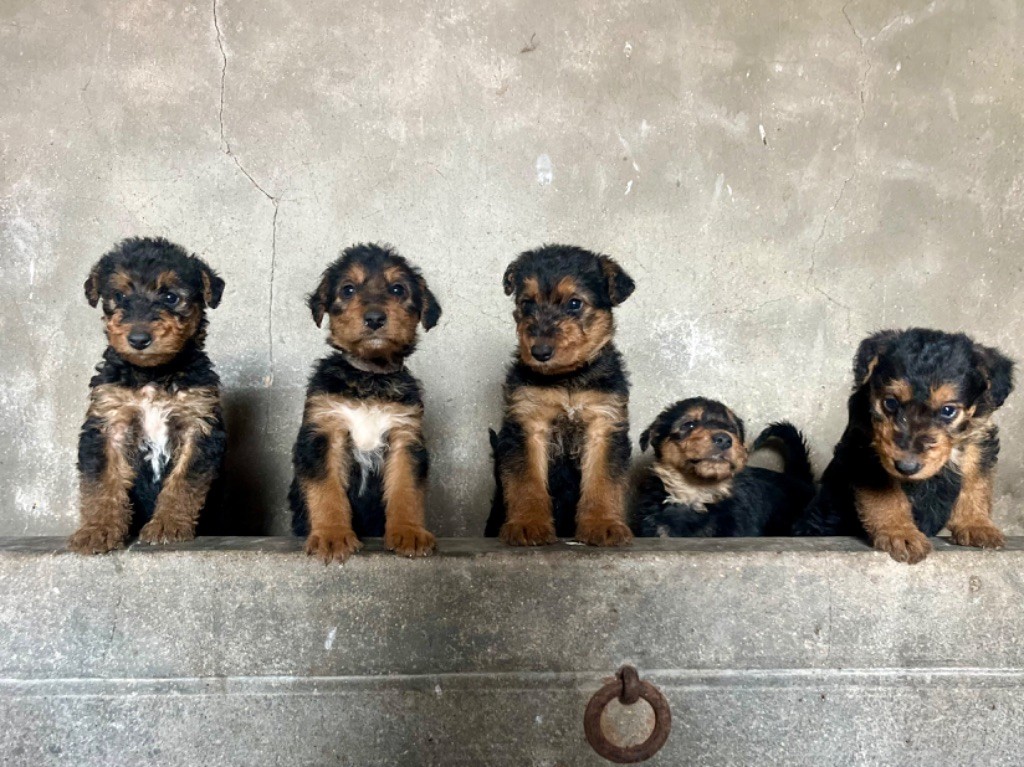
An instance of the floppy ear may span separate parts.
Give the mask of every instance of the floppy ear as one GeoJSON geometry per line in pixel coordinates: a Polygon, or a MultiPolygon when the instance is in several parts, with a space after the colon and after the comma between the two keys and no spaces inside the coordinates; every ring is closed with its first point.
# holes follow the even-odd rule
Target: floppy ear
{"type": "Polygon", "coordinates": [[[442,313],[442,310],[433,293],[428,287],[424,278],[419,275],[418,280],[422,296],[421,322],[426,332],[435,327],[442,313]]]}
{"type": "Polygon", "coordinates": [[[224,280],[218,276],[214,270],[201,259],[196,258],[200,269],[202,284],[202,294],[205,305],[211,309],[215,308],[220,304],[225,284],[224,280]]]}
{"type": "Polygon", "coordinates": [[[599,259],[607,284],[608,295],[612,306],[617,306],[623,302],[634,292],[635,284],[633,280],[611,257],[601,255],[599,259]]]}
{"type": "Polygon", "coordinates": [[[324,314],[328,311],[330,305],[331,285],[332,280],[329,271],[325,271],[316,290],[307,297],[307,305],[311,311],[316,326],[320,328],[324,314]]]}
{"type": "Polygon", "coordinates": [[[510,263],[505,272],[503,278],[503,287],[505,295],[510,295],[515,291],[519,265],[519,258],[510,263]]]}
{"type": "Polygon", "coordinates": [[[982,402],[988,405],[988,410],[995,410],[1001,406],[1012,391],[1014,386],[1013,380],[1014,362],[996,349],[978,344],[974,344],[972,352],[973,361],[975,365],[985,379],[987,386],[987,392],[982,395],[982,402]]]}
{"type": "Polygon", "coordinates": [[[639,437],[639,444],[642,452],[645,452],[650,444],[654,434],[655,426],[657,422],[650,425],[639,437]]]}
{"type": "Polygon", "coordinates": [[[87,279],[84,284],[84,292],[90,306],[94,308],[97,306],[100,299],[101,277],[101,262],[97,262],[93,267],[87,279]]]}
{"type": "Polygon", "coordinates": [[[894,331],[881,331],[865,339],[860,343],[853,362],[853,373],[856,387],[863,386],[870,378],[878,362],[880,356],[886,352],[890,343],[898,334],[894,331]]]}
{"type": "Polygon", "coordinates": [[[733,418],[738,431],[738,435],[741,442],[745,444],[746,440],[745,433],[746,435],[745,425],[742,419],[734,414],[733,413],[733,418]]]}

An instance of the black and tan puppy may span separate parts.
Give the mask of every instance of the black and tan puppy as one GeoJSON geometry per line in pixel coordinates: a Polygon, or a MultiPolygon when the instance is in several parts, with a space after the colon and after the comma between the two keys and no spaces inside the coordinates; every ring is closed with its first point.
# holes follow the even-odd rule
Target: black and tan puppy
{"type": "Polygon", "coordinates": [[[634,290],[634,282],[613,259],[574,246],[550,245],[521,254],[508,268],[504,276],[505,294],[514,294],[518,347],[504,385],[505,411],[501,431],[493,440],[497,487],[486,533],[513,545],[541,545],[569,535],[592,545],[619,545],[631,540],[625,509],[630,449],[628,434],[628,382],[621,356],[612,342],[614,326],[611,309],[626,300],[634,290]]]}
{"type": "Polygon", "coordinates": [[[680,401],[664,410],[640,437],[641,450],[653,445],[656,460],[639,485],[633,519],[635,533],[645,537],[714,537],[791,535],[793,523],[814,495],[813,477],[805,440],[793,425],[782,421],[765,428],[754,442],[753,450],[771,446],[784,457],[784,472],[747,466],[744,423],[733,411],[720,402],[699,397],[680,401]]]}
{"type": "Polygon", "coordinates": [[[991,519],[992,487],[999,447],[997,427],[991,422],[992,413],[1001,406],[1013,388],[1013,362],[996,350],[974,342],[965,335],[922,329],[878,332],[861,343],[854,360],[854,389],[848,403],[849,422],[822,479],[821,488],[795,532],[806,535],[866,535],[877,549],[887,552],[896,560],[913,564],[924,559],[932,548],[928,538],[947,526],[956,544],[988,548],[1001,548],[1005,539],[991,519]]]}
{"type": "Polygon", "coordinates": [[[387,548],[408,557],[431,554],[436,539],[425,527],[424,501],[429,459],[422,432],[423,400],[420,383],[403,364],[416,347],[418,323],[428,330],[436,325],[442,311],[419,271],[388,246],[364,243],[346,249],[323,273],[319,286],[307,301],[317,326],[328,315],[330,345],[338,351],[318,361],[308,385],[303,420],[293,452],[294,477],[289,495],[295,533],[307,536],[306,553],[327,561],[342,560],[361,548],[360,537],[383,537],[387,548]]]}
{"type": "Polygon", "coordinates": [[[69,548],[80,553],[102,553],[122,546],[128,536],[138,533],[144,542],[157,543],[191,539],[210,486],[219,472],[226,442],[220,402],[219,380],[203,348],[206,330],[205,309],[218,306],[225,284],[206,263],[165,239],[126,239],[98,261],[85,283],[85,294],[91,306],[102,304],[108,346],[90,384],[90,398],[86,419],[80,434],[78,454],[81,526],[69,541],[69,548]]]}

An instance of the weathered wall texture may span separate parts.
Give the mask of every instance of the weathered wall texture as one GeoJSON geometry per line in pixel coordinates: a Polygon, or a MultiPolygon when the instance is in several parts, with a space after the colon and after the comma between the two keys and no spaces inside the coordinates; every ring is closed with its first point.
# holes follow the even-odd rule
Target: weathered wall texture
{"type": "MultiPolygon", "coordinates": [[[[100,324],[80,290],[89,266],[116,239],[135,234],[165,234],[211,261],[228,281],[225,303],[213,313],[209,349],[225,381],[236,533],[285,530],[283,497],[307,370],[326,349],[301,300],[339,247],[358,240],[388,240],[423,267],[446,312],[411,363],[426,385],[429,436],[435,453],[432,523],[444,535],[472,535],[481,529],[490,492],[486,428],[499,420],[501,371],[513,344],[509,302],[499,287],[503,267],[518,251],[545,241],[570,241],[615,255],[634,276],[639,290],[619,311],[620,343],[633,374],[634,434],[668,401],[697,392],[723,398],[758,428],[771,418],[789,417],[808,430],[820,469],[842,428],[851,354],[859,337],[880,327],[922,324],[967,331],[1024,359],[1022,300],[1024,82],[1024,14],[1015,0],[852,0],[848,2],[597,2],[328,2],[82,3],[6,0],[0,8],[0,249],[4,300],[0,306],[0,534],[65,533],[75,524],[74,449],[88,378],[102,348],[100,324]]],[[[998,487],[998,515],[1013,533],[1024,531],[1024,406],[1018,393],[1002,413],[1004,456],[998,487]]]]}

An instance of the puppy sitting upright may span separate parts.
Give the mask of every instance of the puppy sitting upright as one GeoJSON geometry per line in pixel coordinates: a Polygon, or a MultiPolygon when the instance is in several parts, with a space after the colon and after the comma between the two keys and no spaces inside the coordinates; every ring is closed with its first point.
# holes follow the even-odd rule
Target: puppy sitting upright
{"type": "Polygon", "coordinates": [[[795,530],[800,535],[867,535],[877,549],[888,552],[895,560],[912,564],[923,560],[932,549],[928,539],[947,525],[956,544],[989,548],[1002,547],[1005,538],[991,520],[992,485],[999,447],[997,427],[989,419],[1012,391],[1013,362],[999,352],[972,341],[968,336],[924,329],[879,332],[861,342],[854,361],[854,390],[848,402],[849,422],[824,474],[819,492],[795,530]]]}
{"type": "Polygon", "coordinates": [[[628,436],[628,383],[621,356],[613,344],[612,308],[627,299],[635,289],[633,281],[611,258],[571,246],[551,245],[521,254],[507,269],[503,281],[506,294],[515,294],[518,350],[504,385],[505,413],[500,433],[493,439],[497,488],[486,532],[512,545],[537,545],[551,543],[559,536],[571,536],[592,545],[620,545],[633,537],[624,519],[630,446],[628,436]]]}
{"type": "Polygon", "coordinates": [[[343,560],[361,547],[360,537],[383,535],[387,549],[409,556],[427,555],[435,548],[435,537],[424,528],[424,498],[429,459],[422,433],[423,399],[420,384],[403,365],[416,346],[418,322],[427,330],[435,326],[442,311],[419,271],[387,246],[362,243],[348,248],[324,271],[320,284],[307,302],[318,327],[327,313],[329,320],[329,344],[339,351],[319,361],[308,384],[303,419],[293,453],[294,476],[289,495],[295,533],[308,536],[305,551],[326,561],[343,560]]]}
{"type": "Polygon", "coordinates": [[[156,543],[191,539],[209,489],[220,468],[226,442],[219,395],[219,380],[203,348],[206,329],[205,309],[218,306],[225,284],[206,263],[165,239],[127,239],[97,261],[83,287],[91,307],[102,303],[108,346],[91,382],[89,405],[78,448],[81,526],[69,541],[69,548],[80,553],[102,553],[122,546],[128,535],[138,533],[144,542],[156,543]]]}
{"type": "Polygon", "coordinates": [[[718,401],[698,397],[683,400],[665,409],[640,437],[641,450],[654,447],[655,462],[640,484],[633,523],[636,534],[647,537],[713,537],[790,535],[793,522],[814,495],[813,477],[806,445],[799,431],[786,421],[770,425],[755,439],[754,450],[772,446],[782,454],[786,466],[782,473],[747,465],[744,423],[733,411],[718,401]]]}

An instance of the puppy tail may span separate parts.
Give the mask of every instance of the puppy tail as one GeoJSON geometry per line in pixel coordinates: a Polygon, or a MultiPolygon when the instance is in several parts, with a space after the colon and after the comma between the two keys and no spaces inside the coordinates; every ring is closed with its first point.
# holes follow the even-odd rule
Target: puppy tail
{"type": "Polygon", "coordinates": [[[808,484],[813,484],[814,480],[813,471],[810,461],[808,446],[802,433],[792,424],[788,422],[776,422],[765,428],[758,436],[753,445],[753,451],[768,447],[776,450],[782,457],[784,461],[784,469],[783,473],[808,484]]]}

